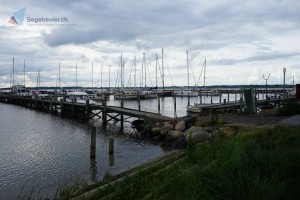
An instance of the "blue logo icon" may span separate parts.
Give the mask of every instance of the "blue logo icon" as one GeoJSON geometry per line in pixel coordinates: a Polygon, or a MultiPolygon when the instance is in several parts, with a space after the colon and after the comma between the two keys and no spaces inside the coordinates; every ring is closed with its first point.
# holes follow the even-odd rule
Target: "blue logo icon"
{"type": "Polygon", "coordinates": [[[15,12],[14,13],[13,15],[8,22],[15,25],[19,25],[19,26],[23,24],[23,22],[25,14],[26,9],[25,7],[15,12]]]}

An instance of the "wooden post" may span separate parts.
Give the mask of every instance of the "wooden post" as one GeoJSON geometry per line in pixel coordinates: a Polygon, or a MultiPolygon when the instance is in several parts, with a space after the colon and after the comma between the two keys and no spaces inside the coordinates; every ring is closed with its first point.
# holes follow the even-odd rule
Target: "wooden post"
{"type": "Polygon", "coordinates": [[[173,96],[174,104],[174,117],[176,117],[176,95],[173,96]]]}
{"type": "Polygon", "coordinates": [[[202,104],[202,92],[200,90],[199,94],[200,98],[200,104],[202,104]]]}
{"type": "Polygon", "coordinates": [[[222,93],[220,93],[219,99],[219,103],[223,102],[222,101],[221,98],[222,100],[222,93]]]}
{"type": "Polygon", "coordinates": [[[141,110],[140,99],[140,93],[138,91],[138,110],[140,111],[141,110]]]}
{"type": "Polygon", "coordinates": [[[72,108],[71,106],[72,114],[72,118],[75,118],[74,113],[74,99],[72,99],[72,106],[71,104],[72,108]]]}
{"type": "Polygon", "coordinates": [[[213,96],[214,95],[210,94],[211,100],[211,105],[213,101],[212,100],[213,96]]]}
{"type": "Polygon", "coordinates": [[[89,99],[87,99],[86,102],[86,118],[88,121],[89,117],[89,99]]]}
{"type": "MultiPolygon", "coordinates": [[[[190,95],[188,91],[188,107],[190,104],[190,95]]],[[[176,95],[175,96],[176,98],[176,95]]]]}
{"type": "Polygon", "coordinates": [[[228,90],[228,95],[227,102],[229,102],[229,95],[230,97],[229,92],[228,90]]]}
{"type": "Polygon", "coordinates": [[[235,102],[237,99],[237,93],[235,91],[235,102]]]}
{"type": "Polygon", "coordinates": [[[223,99],[223,104],[226,104],[226,99],[223,99]]]}
{"type": "Polygon", "coordinates": [[[158,96],[157,100],[158,98],[158,112],[160,115],[160,96],[158,96]]]}
{"type": "Polygon", "coordinates": [[[109,154],[113,154],[114,152],[114,139],[113,138],[109,138],[109,154]]]}
{"type": "Polygon", "coordinates": [[[104,101],[102,101],[103,107],[102,116],[102,120],[105,127],[107,123],[107,103],[104,99],[104,101]]]}
{"type": "Polygon", "coordinates": [[[96,127],[92,127],[91,130],[91,137],[90,152],[90,159],[95,159],[96,155],[96,127]]]}

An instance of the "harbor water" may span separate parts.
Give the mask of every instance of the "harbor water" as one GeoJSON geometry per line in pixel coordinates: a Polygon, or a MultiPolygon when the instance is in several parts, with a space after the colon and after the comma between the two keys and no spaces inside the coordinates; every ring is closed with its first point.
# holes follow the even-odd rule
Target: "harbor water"
{"type": "Polygon", "coordinates": [[[119,134],[117,129],[109,125],[105,131],[101,127],[97,127],[96,142],[96,160],[90,160],[90,125],[62,118],[59,116],[32,110],[18,106],[4,104],[0,103],[0,179],[0,199],[19,199],[19,197],[36,197],[51,198],[57,190],[67,184],[73,183],[79,180],[89,182],[101,178],[106,173],[115,174],[161,155],[164,151],[158,146],[119,134]],[[109,156],[108,151],[109,137],[114,137],[115,148],[113,156],[109,156]]]}

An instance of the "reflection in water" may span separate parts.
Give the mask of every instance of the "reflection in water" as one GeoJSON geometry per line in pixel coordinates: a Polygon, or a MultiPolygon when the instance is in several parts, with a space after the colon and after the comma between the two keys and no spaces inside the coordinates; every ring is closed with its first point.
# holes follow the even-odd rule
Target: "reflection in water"
{"type": "Polygon", "coordinates": [[[96,159],[92,159],[91,157],[90,162],[90,167],[91,181],[96,181],[97,179],[97,164],[96,159]]]}
{"type": "Polygon", "coordinates": [[[112,166],[114,165],[114,154],[109,154],[109,165],[112,166]]]}

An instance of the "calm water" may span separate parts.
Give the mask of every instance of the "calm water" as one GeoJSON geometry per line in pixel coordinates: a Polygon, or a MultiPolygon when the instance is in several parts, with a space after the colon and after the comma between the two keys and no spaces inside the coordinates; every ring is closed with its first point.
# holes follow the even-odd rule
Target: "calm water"
{"type": "MultiPolygon", "coordinates": [[[[28,195],[33,188],[35,195],[38,191],[44,197],[52,197],[59,187],[59,186],[74,182],[79,178],[87,181],[91,181],[102,177],[107,172],[114,174],[135,166],[161,155],[164,151],[158,146],[144,142],[119,134],[119,130],[118,126],[109,124],[105,131],[101,126],[101,122],[96,120],[93,124],[97,126],[96,158],[94,162],[89,159],[90,147],[90,125],[53,115],[17,106],[4,104],[0,103],[0,199],[15,199],[20,195],[28,195]],[[113,156],[108,156],[108,143],[109,137],[113,137],[115,141],[115,152],[113,156]]],[[[160,100],[160,104],[161,108],[160,113],[171,117],[178,116],[186,116],[186,108],[188,101],[188,97],[176,97],[176,112],[174,109],[174,97],[166,97],[160,100]]],[[[141,110],[145,111],[154,112],[158,111],[158,99],[151,99],[149,100],[141,100],[141,110]]],[[[138,109],[137,101],[132,100],[124,102],[124,107],[138,109]]],[[[112,95],[107,105],[111,105],[120,106],[120,101],[114,100],[112,95]]],[[[190,97],[190,104],[199,103],[200,97],[190,97]]],[[[202,97],[202,103],[211,103],[211,97],[202,97]]],[[[220,97],[213,97],[212,102],[218,104],[220,97]]],[[[229,98],[232,102],[236,98],[234,94],[230,94],[229,98]]],[[[129,127],[125,128],[126,132],[133,133],[133,130],[129,127]]],[[[227,99],[228,95],[223,95],[220,99],[227,99]]]]}
{"type": "Polygon", "coordinates": [[[107,172],[112,173],[116,173],[139,164],[147,161],[162,154],[163,150],[159,147],[126,137],[115,133],[118,131],[109,126],[107,132],[98,127],[97,129],[96,158],[95,162],[91,162],[89,157],[90,145],[90,130],[88,125],[67,119],[17,106],[4,104],[0,103],[0,191],[0,199],[18,199],[19,194],[27,196],[32,188],[36,192],[40,191],[44,197],[53,195],[59,186],[76,181],[79,178],[89,181],[100,178],[107,172]],[[115,152],[113,157],[109,157],[108,152],[108,137],[113,137],[115,141],[115,152]]]}

